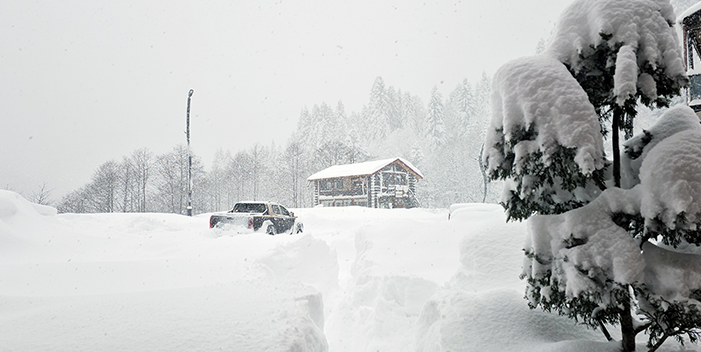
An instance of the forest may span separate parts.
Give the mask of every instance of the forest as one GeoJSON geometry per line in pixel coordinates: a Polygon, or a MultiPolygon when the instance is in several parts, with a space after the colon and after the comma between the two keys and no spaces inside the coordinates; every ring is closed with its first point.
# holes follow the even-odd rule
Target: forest
{"type": "MultiPolygon", "coordinates": [[[[355,163],[384,158],[401,157],[409,160],[423,172],[426,177],[417,186],[417,198],[422,207],[446,207],[455,202],[496,202],[501,189],[500,181],[489,183],[480,163],[484,137],[489,120],[490,79],[484,73],[478,82],[461,81],[445,98],[435,85],[426,104],[420,97],[386,84],[382,77],[377,77],[370,90],[367,102],[360,111],[347,112],[341,100],[333,107],[325,102],[301,109],[296,130],[284,145],[258,143],[245,150],[232,151],[223,146],[215,154],[212,165],[204,165],[200,156],[192,154],[192,205],[194,214],[228,209],[239,200],[272,200],[295,208],[312,206],[312,189],[306,180],[311,174],[333,165],[355,163]]],[[[61,213],[156,212],[185,214],[188,200],[188,147],[180,143],[164,154],[158,155],[145,148],[136,150],[118,160],[108,160],[97,168],[86,185],[64,196],[55,205],[61,213]]],[[[35,201],[45,201],[47,197],[43,191],[33,197],[35,201]]]]}

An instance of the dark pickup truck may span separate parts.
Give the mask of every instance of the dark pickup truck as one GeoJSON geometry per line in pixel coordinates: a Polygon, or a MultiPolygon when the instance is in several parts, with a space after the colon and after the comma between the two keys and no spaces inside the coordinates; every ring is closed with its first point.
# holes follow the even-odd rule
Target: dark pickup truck
{"type": "Polygon", "coordinates": [[[234,205],[233,209],[227,212],[215,213],[210,216],[210,228],[224,228],[237,230],[241,232],[252,232],[263,230],[268,234],[273,235],[288,232],[291,234],[303,232],[303,225],[292,212],[288,211],[285,207],[277,203],[269,202],[239,202],[234,205]]]}

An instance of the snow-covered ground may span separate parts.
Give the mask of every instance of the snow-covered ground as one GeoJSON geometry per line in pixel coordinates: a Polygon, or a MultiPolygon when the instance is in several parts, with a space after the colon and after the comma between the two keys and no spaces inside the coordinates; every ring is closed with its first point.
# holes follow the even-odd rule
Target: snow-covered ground
{"type": "MultiPolygon", "coordinates": [[[[384,351],[614,351],[618,345],[605,342],[602,335],[556,315],[529,309],[523,297],[525,285],[520,279],[525,223],[505,223],[502,208],[496,205],[472,204],[448,221],[446,209],[379,210],[353,207],[302,209],[293,210],[305,223],[304,235],[237,234],[208,228],[208,215],[189,217],[169,214],[55,214],[55,209],[31,204],[16,193],[0,190],[0,351],[384,351]]],[[[671,342],[665,351],[680,350],[671,342]]]]}

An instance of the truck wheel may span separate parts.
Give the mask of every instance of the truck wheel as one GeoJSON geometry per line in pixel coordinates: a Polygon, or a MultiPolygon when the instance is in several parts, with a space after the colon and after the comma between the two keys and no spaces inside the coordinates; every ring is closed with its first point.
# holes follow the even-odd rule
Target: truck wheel
{"type": "Polygon", "coordinates": [[[274,225],[268,225],[268,227],[266,229],[266,233],[269,235],[276,235],[276,231],[274,225]]]}

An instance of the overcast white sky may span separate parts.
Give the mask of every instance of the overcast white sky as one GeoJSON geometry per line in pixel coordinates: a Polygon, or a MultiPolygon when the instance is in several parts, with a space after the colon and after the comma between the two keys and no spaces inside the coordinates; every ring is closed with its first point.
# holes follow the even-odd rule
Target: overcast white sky
{"type": "Polygon", "coordinates": [[[0,5],[0,185],[30,195],[46,181],[55,199],[88,183],[93,172],[101,163],[130,154],[136,149],[147,147],[157,154],[171,150],[177,143],[184,143],[187,91],[194,88],[191,109],[192,148],[209,166],[217,147],[237,151],[259,143],[284,145],[296,125],[301,107],[327,102],[333,106],[342,99],[348,112],[358,111],[366,101],[374,79],[381,75],[387,84],[419,96],[426,101],[434,84],[446,95],[465,77],[474,82],[485,72],[491,77],[504,62],[534,53],[539,39],[546,39],[569,0],[365,1],[340,1],[319,0],[285,1],[47,1],[3,0],[0,5]]]}

